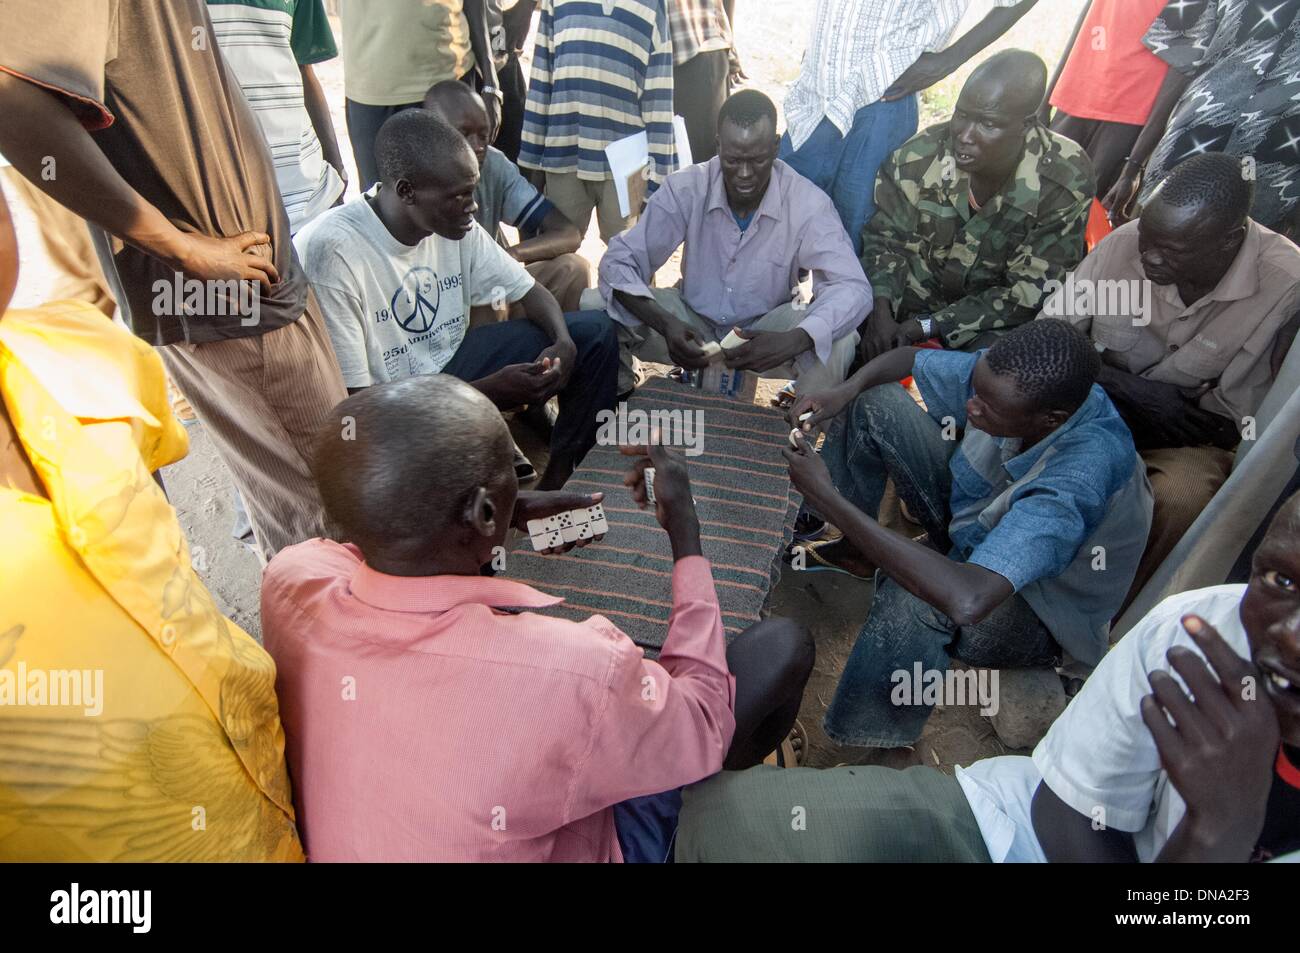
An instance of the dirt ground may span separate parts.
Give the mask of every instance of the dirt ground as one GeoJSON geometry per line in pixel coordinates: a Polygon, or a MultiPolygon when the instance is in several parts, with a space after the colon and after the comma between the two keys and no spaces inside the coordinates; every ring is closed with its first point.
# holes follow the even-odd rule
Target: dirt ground
{"type": "MultiPolygon", "coordinates": [[[[808,765],[823,767],[843,763],[933,764],[944,769],[1007,751],[974,708],[938,709],[915,748],[890,753],[837,747],[822,734],[821,720],[870,603],[872,586],[839,575],[786,572],[771,596],[771,610],[775,615],[795,617],[809,626],[817,642],[818,662],[807,688],[800,718],[809,735],[808,765]]],[[[190,455],[164,471],[165,485],[190,540],[196,566],[224,611],[240,625],[260,639],[259,590],[260,567],[256,558],[231,538],[230,477],[200,425],[192,424],[190,455]]],[[[763,90],[780,105],[786,87],[797,77],[809,27],[810,0],[736,0],[736,43],[752,88],[763,90]]],[[[1014,47],[1034,50],[1054,69],[1085,0],[1039,0],[1038,6],[988,52],[1014,47]]],[[[47,299],[53,279],[31,216],[6,186],[6,195],[15,214],[22,259],[15,307],[30,307],[47,299]]],[[[351,151],[344,118],[342,61],[338,58],[315,68],[330,101],[341,150],[351,167],[351,151]]],[[[972,64],[923,94],[922,126],[945,119],[972,64]]],[[[515,424],[516,437],[540,469],[546,454],[540,438],[525,426],[515,424]]],[[[595,266],[604,248],[593,226],[580,252],[595,266]]],[[[978,21],[991,6],[990,0],[974,0],[961,31],[978,21]]],[[[673,259],[659,274],[658,283],[666,286],[677,279],[677,262],[673,259]]],[[[884,521],[904,531],[920,532],[905,525],[895,509],[884,521]]]]}

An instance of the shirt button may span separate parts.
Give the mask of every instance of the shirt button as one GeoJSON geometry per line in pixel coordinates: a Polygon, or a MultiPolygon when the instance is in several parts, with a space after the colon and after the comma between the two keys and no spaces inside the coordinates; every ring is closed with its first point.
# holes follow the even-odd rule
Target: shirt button
{"type": "Polygon", "coordinates": [[[1175,344],[1171,344],[1170,347],[1170,351],[1177,351],[1179,348],[1179,346],[1175,344]]]}
{"type": "Polygon", "coordinates": [[[1181,321],[1185,321],[1189,320],[1190,315],[1182,315],[1184,316],[1180,316],[1177,320],[1181,321]]]}
{"type": "Polygon", "coordinates": [[[169,648],[173,646],[176,640],[176,634],[175,627],[169,623],[163,626],[160,634],[163,645],[169,648]]]}

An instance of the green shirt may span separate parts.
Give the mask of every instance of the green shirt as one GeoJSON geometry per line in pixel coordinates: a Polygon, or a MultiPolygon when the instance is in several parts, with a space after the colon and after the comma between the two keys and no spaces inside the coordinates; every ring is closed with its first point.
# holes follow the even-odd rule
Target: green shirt
{"type": "Polygon", "coordinates": [[[1036,123],[1028,133],[1021,163],[1003,188],[975,211],[970,204],[970,177],[957,166],[951,147],[947,122],[929,127],[903,145],[880,170],[876,187],[877,212],[864,229],[862,262],[877,297],[891,301],[898,320],[929,312],[946,346],[960,349],[985,331],[1010,329],[1035,317],[1044,299],[1044,284],[1060,279],[1083,258],[1086,221],[1097,188],[1091,162],[1080,146],[1036,123]]]}

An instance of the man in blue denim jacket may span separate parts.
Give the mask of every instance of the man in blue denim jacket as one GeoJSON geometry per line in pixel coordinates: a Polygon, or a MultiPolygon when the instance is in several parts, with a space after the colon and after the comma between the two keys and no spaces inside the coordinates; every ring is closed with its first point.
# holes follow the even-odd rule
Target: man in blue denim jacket
{"type": "Polygon", "coordinates": [[[915,698],[894,704],[897,672],[946,671],[951,656],[984,668],[1052,665],[1064,652],[1089,666],[1098,663],[1108,645],[1109,625],[1131,583],[1151,525],[1152,495],[1128,429],[1097,381],[1100,359],[1088,338],[1063,320],[1041,320],[1016,328],[986,350],[971,354],[905,348],[876,357],[840,387],[802,396],[791,410],[792,421],[812,410],[804,429],[833,420],[820,458],[806,439],[787,453],[792,480],[810,508],[842,530],[843,538],[807,547],[807,569],[834,569],[865,577],[871,565],[883,570],[871,607],[826,717],[826,733],[837,743],[877,747],[907,746],[918,738],[933,706],[915,698]],[[888,478],[910,513],[928,531],[928,546],[883,529],[875,520],[888,478]],[[923,410],[896,381],[911,373],[926,405],[923,410]]]}

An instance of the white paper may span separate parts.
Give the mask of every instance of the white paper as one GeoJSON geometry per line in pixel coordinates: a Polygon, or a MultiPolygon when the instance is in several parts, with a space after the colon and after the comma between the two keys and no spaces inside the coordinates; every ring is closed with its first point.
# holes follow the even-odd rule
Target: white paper
{"type": "Polygon", "coordinates": [[[675,115],[673,119],[674,138],[677,157],[677,170],[683,169],[693,164],[693,158],[685,121],[681,115],[675,115]]]}
{"type": "Polygon", "coordinates": [[[627,189],[626,180],[629,175],[641,172],[649,163],[648,136],[644,130],[609,144],[605,150],[613,177],[621,213],[625,218],[632,214],[627,189]]]}

